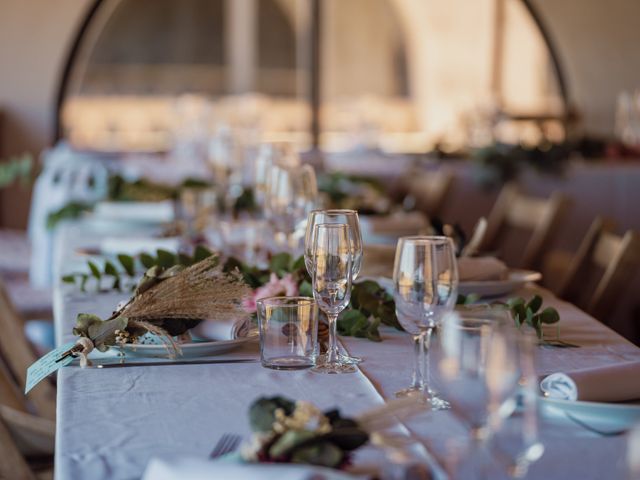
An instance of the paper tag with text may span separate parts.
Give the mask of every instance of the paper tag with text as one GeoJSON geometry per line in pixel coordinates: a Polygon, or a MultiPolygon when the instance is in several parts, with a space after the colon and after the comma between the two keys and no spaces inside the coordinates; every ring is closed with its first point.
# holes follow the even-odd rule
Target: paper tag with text
{"type": "Polygon", "coordinates": [[[48,353],[35,362],[28,368],[25,389],[25,395],[42,380],[62,367],[70,363],[75,358],[70,355],[61,360],[56,362],[64,353],[72,348],[75,344],[73,341],[57,348],[48,353]]]}

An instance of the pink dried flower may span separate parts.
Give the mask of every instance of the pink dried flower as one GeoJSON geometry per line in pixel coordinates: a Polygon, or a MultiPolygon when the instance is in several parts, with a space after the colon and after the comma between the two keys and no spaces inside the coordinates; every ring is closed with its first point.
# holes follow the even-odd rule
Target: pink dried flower
{"type": "Polygon", "coordinates": [[[278,296],[294,296],[298,295],[298,286],[293,279],[291,274],[286,275],[280,280],[275,273],[271,273],[269,282],[255,290],[252,295],[246,298],[243,303],[243,307],[248,313],[252,313],[256,312],[256,301],[263,298],[278,296]]]}

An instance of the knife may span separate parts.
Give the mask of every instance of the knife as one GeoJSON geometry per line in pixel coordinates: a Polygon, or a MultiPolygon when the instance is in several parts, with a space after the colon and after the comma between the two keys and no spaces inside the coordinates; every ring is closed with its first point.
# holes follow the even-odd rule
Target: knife
{"type": "Polygon", "coordinates": [[[192,365],[215,364],[251,363],[259,362],[259,359],[245,358],[239,359],[224,359],[202,360],[190,360],[168,361],[157,361],[159,362],[145,361],[117,363],[98,364],[94,367],[100,369],[109,368],[132,367],[170,365],[192,365]]]}

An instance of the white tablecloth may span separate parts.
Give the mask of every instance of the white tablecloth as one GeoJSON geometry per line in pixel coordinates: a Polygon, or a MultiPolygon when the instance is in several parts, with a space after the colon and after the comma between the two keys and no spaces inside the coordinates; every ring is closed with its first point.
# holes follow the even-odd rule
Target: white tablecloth
{"type": "MultiPolygon", "coordinates": [[[[251,402],[259,396],[281,394],[297,399],[311,400],[323,408],[338,406],[348,414],[354,414],[379,403],[410,382],[413,352],[409,336],[391,329],[382,328],[383,342],[375,343],[363,339],[345,338],[343,343],[350,352],[365,359],[358,374],[332,376],[314,374],[307,371],[272,371],[261,367],[258,363],[218,365],[149,366],[96,370],[65,366],[58,375],[58,413],[56,447],[56,478],[60,480],[85,479],[138,479],[151,457],[173,454],[207,455],[224,432],[248,434],[247,410],[251,402]]],[[[580,478],[584,480],[625,478],[625,437],[600,437],[574,425],[544,422],[542,431],[546,454],[531,468],[528,478],[553,479],[580,478]]],[[[537,370],[539,374],[640,359],[640,349],[569,304],[559,301],[547,292],[531,286],[518,294],[529,297],[536,291],[561,312],[562,339],[583,345],[578,349],[538,348],[537,370]]],[[[102,294],[78,292],[68,285],[57,285],[55,292],[55,318],[58,342],[68,341],[77,313],[88,311],[106,317],[126,294],[110,293],[102,294]]],[[[406,425],[435,454],[442,453],[446,439],[462,434],[461,429],[448,412],[431,412],[415,418],[406,425]]],[[[366,448],[356,457],[356,465],[363,467],[377,464],[384,458],[371,448],[366,448]]],[[[258,355],[254,345],[232,354],[242,357],[258,355]]],[[[77,224],[74,229],[76,242],[69,242],[69,248],[80,242],[77,224]]]]}

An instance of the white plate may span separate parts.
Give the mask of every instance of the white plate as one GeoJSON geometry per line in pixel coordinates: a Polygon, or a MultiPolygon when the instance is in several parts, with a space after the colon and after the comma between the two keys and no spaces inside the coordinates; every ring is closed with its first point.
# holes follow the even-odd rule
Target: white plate
{"type": "MultiPolygon", "coordinates": [[[[180,345],[182,352],[182,358],[191,358],[220,355],[243,345],[249,342],[255,341],[258,337],[257,333],[251,333],[246,336],[222,340],[202,341],[196,341],[180,345]]],[[[154,344],[139,344],[135,345],[127,344],[123,346],[124,353],[128,357],[155,357],[168,358],[168,350],[164,345],[154,344]]]]}
{"type": "Polygon", "coordinates": [[[571,421],[567,416],[567,414],[590,427],[603,432],[614,432],[631,428],[635,424],[640,422],[640,404],[632,403],[608,403],[564,400],[541,397],[542,412],[544,416],[554,419],[560,418],[571,421]]]}
{"type": "Polygon", "coordinates": [[[503,280],[483,281],[470,281],[460,282],[459,287],[459,293],[464,295],[475,294],[485,297],[489,297],[505,295],[522,287],[527,283],[539,281],[543,276],[538,272],[527,270],[510,269],[508,273],[508,278],[503,280]]]}

